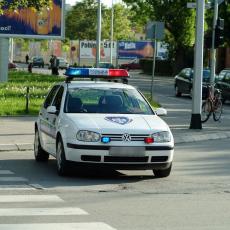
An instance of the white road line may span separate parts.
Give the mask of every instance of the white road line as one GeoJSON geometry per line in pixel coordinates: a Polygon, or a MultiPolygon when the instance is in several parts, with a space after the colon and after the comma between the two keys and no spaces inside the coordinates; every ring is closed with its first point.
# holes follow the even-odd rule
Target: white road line
{"type": "Polygon", "coordinates": [[[59,208],[8,208],[0,209],[0,216],[54,216],[58,215],[62,216],[71,215],[88,215],[88,213],[83,210],[79,208],[69,207],[61,207],[59,208]]]}
{"type": "Polygon", "coordinates": [[[0,170],[0,175],[10,175],[14,174],[12,171],[8,170],[0,170]]]}
{"type": "Polygon", "coordinates": [[[0,198],[0,203],[4,203],[11,202],[15,203],[16,202],[63,202],[63,200],[59,197],[55,195],[1,195],[0,198]]]}
{"type": "Polygon", "coordinates": [[[0,182],[26,182],[29,181],[25,178],[21,177],[0,177],[0,182]]]}
{"type": "Polygon", "coordinates": [[[30,229],[37,230],[81,230],[116,230],[116,229],[104,223],[100,222],[94,222],[90,223],[61,223],[55,224],[51,223],[45,224],[0,224],[0,230],[13,230],[17,229],[18,230],[32,230],[30,229]]]}

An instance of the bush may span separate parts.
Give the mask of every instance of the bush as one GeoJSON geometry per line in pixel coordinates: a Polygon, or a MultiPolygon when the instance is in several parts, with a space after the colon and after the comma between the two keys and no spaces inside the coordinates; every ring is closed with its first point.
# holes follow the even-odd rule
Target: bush
{"type": "MultiPolygon", "coordinates": [[[[173,70],[171,61],[167,60],[156,60],[155,63],[155,73],[156,75],[165,76],[171,76],[173,74],[173,70]]],[[[152,58],[149,58],[145,59],[140,59],[140,61],[141,69],[142,69],[144,73],[151,74],[152,74],[153,61],[152,58]]]]}

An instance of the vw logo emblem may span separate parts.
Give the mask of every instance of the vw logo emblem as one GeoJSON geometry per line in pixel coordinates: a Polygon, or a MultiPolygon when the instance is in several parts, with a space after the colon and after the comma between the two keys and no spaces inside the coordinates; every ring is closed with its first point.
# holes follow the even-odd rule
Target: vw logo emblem
{"type": "Polygon", "coordinates": [[[127,142],[130,141],[131,141],[131,136],[128,134],[126,133],[122,135],[122,140],[127,142]]]}

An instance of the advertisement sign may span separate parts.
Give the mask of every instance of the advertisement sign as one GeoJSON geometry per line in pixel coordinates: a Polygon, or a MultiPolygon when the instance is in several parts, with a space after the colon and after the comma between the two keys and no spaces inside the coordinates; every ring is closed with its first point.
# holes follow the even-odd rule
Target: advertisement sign
{"type": "Polygon", "coordinates": [[[131,41],[119,41],[118,44],[118,59],[136,59],[148,57],[153,57],[154,45],[154,43],[153,42],[143,41],[137,41],[139,42],[131,41]]]}
{"type": "Polygon", "coordinates": [[[79,41],[77,40],[71,40],[70,43],[70,58],[71,64],[77,63],[78,62],[79,54],[79,41]]]}
{"type": "MultiPolygon", "coordinates": [[[[82,59],[86,58],[88,59],[92,58],[92,59],[96,58],[96,41],[80,41],[80,58],[82,59]]],[[[101,53],[101,58],[105,59],[109,59],[110,57],[110,41],[105,41],[101,42],[101,50],[100,55],[101,53]]],[[[113,58],[116,58],[117,50],[117,46],[116,42],[113,42],[112,47],[112,54],[113,58]]]]}
{"type": "MultiPolygon", "coordinates": [[[[15,37],[32,38],[43,39],[41,38],[50,39],[59,39],[64,37],[64,0],[52,0],[50,8],[44,8],[39,11],[36,11],[32,8],[20,8],[16,11],[10,11],[5,9],[3,14],[0,17],[0,37],[15,37]]],[[[12,0],[6,0],[10,2],[12,0]]]]}

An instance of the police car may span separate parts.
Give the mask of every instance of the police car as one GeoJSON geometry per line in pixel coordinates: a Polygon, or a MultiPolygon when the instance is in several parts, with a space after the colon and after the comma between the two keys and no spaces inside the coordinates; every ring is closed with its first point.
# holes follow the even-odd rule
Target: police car
{"type": "Polygon", "coordinates": [[[166,177],[170,175],[172,165],[174,148],[174,142],[172,134],[168,126],[158,115],[166,115],[166,110],[160,107],[154,111],[146,99],[137,89],[130,85],[117,82],[120,79],[126,82],[129,75],[127,71],[122,69],[78,68],[68,68],[66,72],[67,77],[65,82],[54,85],[48,94],[40,110],[38,119],[35,124],[35,130],[34,153],[36,161],[47,161],[50,154],[56,158],[58,175],[65,175],[68,171],[70,164],[106,166],[116,169],[140,169],[144,170],[151,169],[156,177],[166,177]],[[103,78],[110,81],[99,81],[98,78],[103,78]],[[80,82],[77,78],[84,79],[80,82]],[[87,82],[84,78],[90,79],[87,82]]]}

